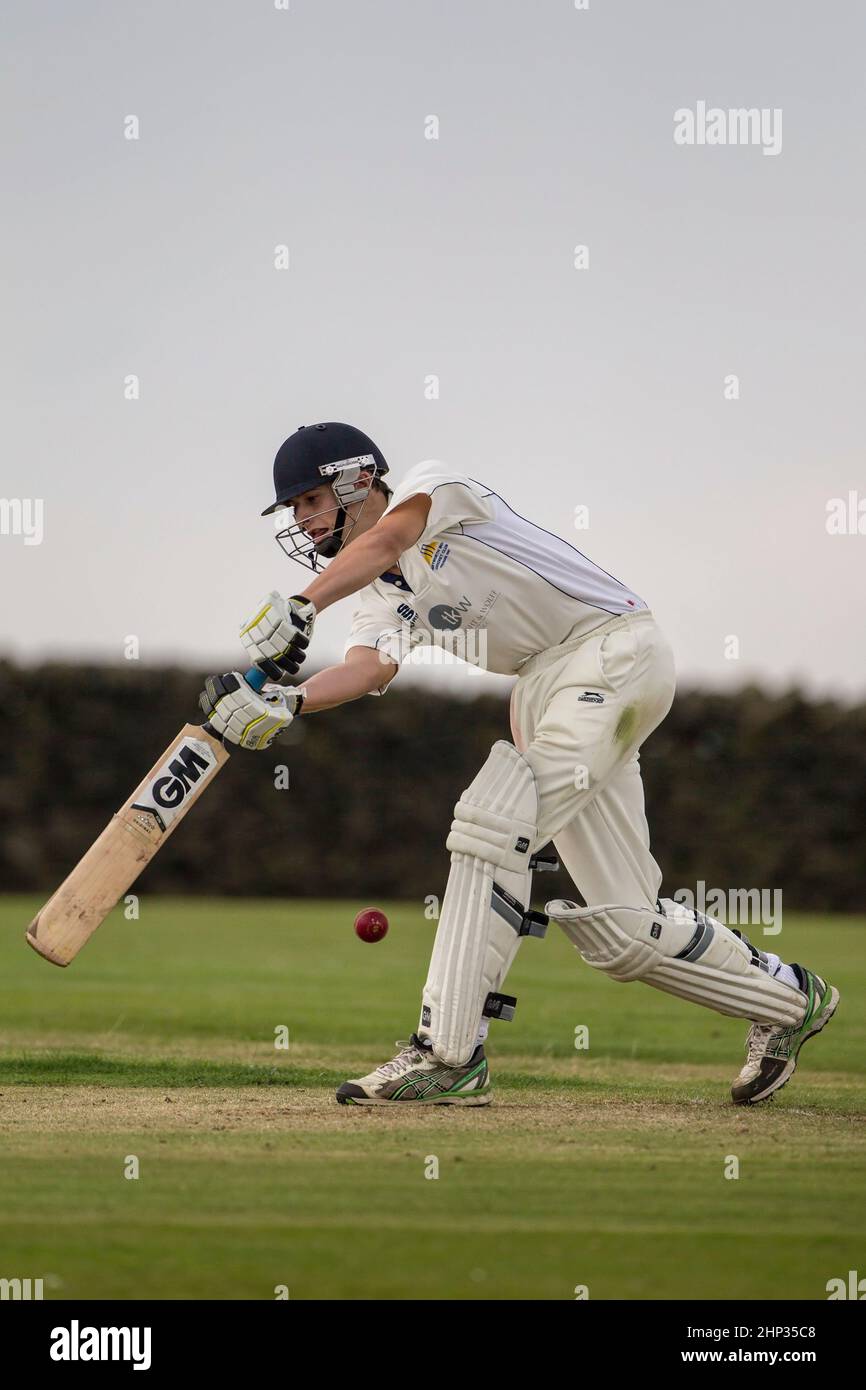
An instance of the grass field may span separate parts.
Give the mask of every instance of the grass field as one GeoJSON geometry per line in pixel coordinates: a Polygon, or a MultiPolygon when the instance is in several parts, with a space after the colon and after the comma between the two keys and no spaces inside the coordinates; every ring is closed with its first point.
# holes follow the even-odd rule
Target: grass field
{"type": "Polygon", "coordinates": [[[763,945],[825,972],[843,990],[840,1011],[824,1035],[808,1043],[796,1077],[774,1102],[745,1111],[729,1105],[728,1087],[741,1062],[746,1026],[637,985],[614,985],[586,966],[554,926],[545,941],[525,942],[507,986],[521,998],[514,1024],[493,1024],[489,1049],[496,1098],[488,1109],[369,1110],[335,1105],[333,1087],[384,1060],[413,1029],[434,927],[415,905],[386,904],[392,931],[377,946],[362,945],[351,931],[357,904],[147,899],[137,923],[115,913],[68,971],[49,966],[26,947],[22,932],[39,903],[25,897],[0,899],[0,1277],[45,1278],[45,1297],[270,1299],[285,1285],[291,1298],[573,1299],[579,1285],[594,1299],[824,1299],[827,1279],[866,1269],[864,1171],[866,920],[792,918],[763,945]],[[573,1046],[578,1025],[589,1028],[589,1050],[573,1046]],[[289,1028],[289,1050],[273,1046],[280,1025],[289,1028]],[[138,1179],[123,1176],[130,1155],[139,1161],[138,1179]],[[740,1177],[725,1178],[734,1156],[740,1177]]]}

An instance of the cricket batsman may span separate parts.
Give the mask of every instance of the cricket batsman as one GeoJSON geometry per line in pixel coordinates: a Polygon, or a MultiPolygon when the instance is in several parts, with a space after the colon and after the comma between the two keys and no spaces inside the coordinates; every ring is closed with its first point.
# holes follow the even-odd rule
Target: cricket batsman
{"type": "Polygon", "coordinates": [[[240,630],[247,655],[272,681],[257,694],[238,671],[208,678],[201,702],[210,723],[231,745],[265,749],[297,718],[368,695],[383,695],[414,645],[441,642],[462,659],[515,678],[510,709],[513,742],[498,741],[456,805],[447,845],[450,867],[416,1031],[393,1059],[338,1087],[337,1101],[354,1105],[486,1104],[491,1096],[485,1040],[491,1018],[511,1019],[517,1000],[501,991],[523,938],[544,935],[549,919],[558,922],[585,962],[618,982],[640,981],[687,1001],[749,1022],[745,1064],[731,1086],[734,1103],[764,1101],[789,1080],[804,1042],[821,1031],[837,1009],[839,991],[810,969],[757,949],[741,932],[659,894],[663,875],[651,853],[638,750],[671,708],[676,683],[671,650],[645,601],[569,543],[517,513],[488,485],[431,460],[418,463],[392,491],[385,480],[390,468],[373,440],[354,426],[328,421],[298,429],[278,450],[274,464],[275,500],[262,515],[286,508],[293,519],[276,538],[313,576],[294,597],[270,593],[240,630]],[[317,614],[350,594],[359,596],[342,661],[294,687],[280,685],[303,661],[317,614]],[[530,909],[532,874],[557,862],[539,853],[550,841],[587,905],[556,899],[541,913],[530,909]]]}

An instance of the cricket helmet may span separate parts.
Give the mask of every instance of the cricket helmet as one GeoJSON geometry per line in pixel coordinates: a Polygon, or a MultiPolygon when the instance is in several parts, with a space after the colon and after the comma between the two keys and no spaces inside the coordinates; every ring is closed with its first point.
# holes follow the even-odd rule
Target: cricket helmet
{"type": "MultiPolygon", "coordinates": [[[[265,516],[290,505],[295,498],[325,483],[331,487],[337,504],[337,516],[332,532],[316,543],[301,524],[294,524],[277,533],[276,539],[288,555],[317,571],[319,558],[334,558],[355,523],[347,524],[346,506],[367,500],[373,481],[388,473],[389,467],[380,450],[364,432],[351,425],[338,422],[323,422],[309,426],[302,426],[282,444],[275,457],[273,468],[275,499],[261,514],[265,516]],[[370,472],[369,484],[358,486],[358,480],[363,472],[370,472]]],[[[333,510],[332,506],[306,518],[306,522],[333,510]]]]}

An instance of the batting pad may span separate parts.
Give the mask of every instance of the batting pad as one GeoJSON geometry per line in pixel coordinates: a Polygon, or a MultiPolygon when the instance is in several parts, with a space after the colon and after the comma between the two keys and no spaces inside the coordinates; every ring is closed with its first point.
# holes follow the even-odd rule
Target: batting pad
{"type": "Polygon", "coordinates": [[[545,904],[548,916],[558,922],[585,961],[619,981],[641,980],[653,987],[724,1014],[764,1024],[791,1026],[803,1021],[805,997],[798,989],[775,979],[755,962],[762,956],[743,938],[723,924],[667,898],[661,902],[663,913],[615,904],[583,908],[562,899],[545,904]]]}
{"type": "Polygon", "coordinates": [[[460,1065],[469,1058],[475,1043],[488,994],[500,988],[524,935],[544,935],[547,918],[528,910],[532,875],[529,860],[535,846],[538,803],[534,773],[523,756],[509,742],[497,741],[482,769],[457,803],[446,846],[451,852],[451,866],[423,996],[420,1032],[430,1039],[435,1055],[447,1065],[460,1065]]]}

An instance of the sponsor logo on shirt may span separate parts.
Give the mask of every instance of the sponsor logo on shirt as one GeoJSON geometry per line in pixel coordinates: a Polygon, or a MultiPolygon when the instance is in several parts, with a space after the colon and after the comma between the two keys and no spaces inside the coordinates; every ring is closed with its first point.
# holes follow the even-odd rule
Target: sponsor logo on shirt
{"type": "Polygon", "coordinates": [[[437,571],[444,566],[448,558],[450,551],[449,545],[445,542],[430,541],[420,547],[422,556],[433,571],[437,571]]]}
{"type": "Polygon", "coordinates": [[[495,590],[491,590],[486,597],[482,604],[477,617],[473,618],[466,626],[470,628],[475,628],[481,626],[488,615],[493,606],[500,596],[500,592],[495,590]]]}
{"type": "Polygon", "coordinates": [[[471,600],[464,594],[457,604],[438,604],[429,610],[428,619],[432,627],[441,630],[455,630],[461,626],[463,615],[472,605],[471,600]]]}
{"type": "Polygon", "coordinates": [[[585,691],[578,698],[579,701],[595,703],[604,703],[604,697],[597,692],[585,691]]]}
{"type": "Polygon", "coordinates": [[[406,604],[401,602],[397,607],[397,612],[411,627],[416,621],[418,616],[416,611],[406,604]]]}

